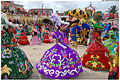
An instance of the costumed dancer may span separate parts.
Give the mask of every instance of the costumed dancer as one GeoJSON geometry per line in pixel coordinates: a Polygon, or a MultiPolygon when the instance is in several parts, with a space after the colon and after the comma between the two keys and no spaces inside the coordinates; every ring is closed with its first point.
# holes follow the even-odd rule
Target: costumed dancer
{"type": "Polygon", "coordinates": [[[77,50],[77,35],[76,37],[77,32],[81,30],[80,26],[77,24],[79,21],[80,20],[76,20],[76,23],[73,23],[72,26],[73,26],[72,29],[72,41],[75,42],[75,47],[77,50]]]}
{"type": "Polygon", "coordinates": [[[39,28],[37,28],[38,34],[37,33],[38,39],[40,38],[41,40],[41,29],[39,28]]]}
{"type": "Polygon", "coordinates": [[[64,40],[65,44],[69,44],[69,40],[67,38],[67,34],[68,30],[65,29],[66,38],[65,36],[64,40]]]}
{"type": "Polygon", "coordinates": [[[111,25],[111,29],[116,29],[114,30],[115,32],[115,37],[117,42],[119,42],[119,27],[117,25],[113,25],[112,27],[111,25]]]}
{"type": "Polygon", "coordinates": [[[30,25],[28,25],[28,31],[30,32],[30,36],[32,34],[32,30],[30,25]]]}
{"type": "Polygon", "coordinates": [[[54,33],[50,32],[49,34],[49,38],[51,43],[54,42],[54,38],[53,40],[52,35],[54,33]]]}
{"type": "Polygon", "coordinates": [[[110,62],[110,67],[108,79],[119,79],[119,41],[118,43],[118,47],[115,47],[118,49],[115,49],[115,54],[113,58],[111,64],[110,62]]]}
{"type": "Polygon", "coordinates": [[[38,32],[35,28],[34,30],[34,34],[30,42],[31,45],[38,45],[42,43],[41,40],[38,39],[37,32],[38,32]]]}
{"type": "Polygon", "coordinates": [[[107,48],[108,50],[110,48],[113,43],[117,43],[117,42],[115,38],[115,32],[111,30],[108,32],[109,38],[110,39],[107,39],[104,43],[104,44],[107,48]]]}
{"type": "Polygon", "coordinates": [[[42,40],[41,38],[42,42],[44,40],[45,28],[45,24],[43,24],[42,29],[42,34],[41,32],[42,36],[42,40]]]}
{"type": "Polygon", "coordinates": [[[15,28],[13,30],[13,36],[15,37],[12,38],[12,42],[16,44],[17,44],[17,41],[16,36],[17,32],[15,28]]]}
{"type": "Polygon", "coordinates": [[[94,43],[91,44],[89,48],[88,46],[88,48],[83,55],[81,59],[82,61],[83,66],[89,68],[93,70],[109,70],[110,68],[109,62],[110,64],[109,59],[109,54],[108,56],[109,52],[108,50],[104,45],[103,43],[102,45],[101,36],[101,31],[100,33],[102,26],[101,26],[97,23],[92,26],[96,29],[95,30],[93,33],[94,43]]]}
{"type": "Polygon", "coordinates": [[[87,44],[89,36],[90,27],[87,23],[86,21],[86,23],[82,23],[83,35],[83,39],[81,43],[82,44],[83,44],[87,46],[87,44]]]}
{"type": "Polygon", "coordinates": [[[25,36],[26,32],[25,33],[24,28],[21,32],[22,37],[21,35],[21,37],[18,41],[19,44],[22,45],[26,45],[30,44],[28,39],[26,35],[25,36]]]}
{"type": "Polygon", "coordinates": [[[30,35],[29,29],[27,24],[26,23],[24,27],[26,34],[24,35],[30,35]]]}
{"type": "MultiPolygon", "coordinates": [[[[3,28],[5,32],[4,32],[2,37],[1,38],[1,45],[3,45],[3,48],[1,50],[1,79],[27,79],[31,76],[33,67],[27,57],[24,51],[19,48],[15,47],[14,46],[12,43],[12,39],[11,35],[12,33],[10,32],[13,32],[13,27],[17,27],[16,25],[9,22],[8,23],[7,17],[5,13],[2,13],[1,16],[2,20],[6,21],[5,22],[4,24],[5,24],[4,28],[3,28]]],[[[3,24],[2,22],[1,24],[3,24]]]]}
{"type": "Polygon", "coordinates": [[[16,29],[17,33],[15,36],[16,40],[17,38],[17,44],[20,37],[21,37],[21,33],[22,27],[21,26],[23,25],[20,25],[20,28],[19,25],[16,29]]]}
{"type": "Polygon", "coordinates": [[[93,35],[93,31],[94,31],[93,27],[91,27],[90,33],[89,37],[90,35],[89,44],[88,43],[89,47],[94,41],[93,35]]]}
{"type": "Polygon", "coordinates": [[[66,79],[74,77],[79,76],[79,73],[82,72],[83,72],[82,65],[81,61],[77,52],[74,50],[68,47],[64,42],[64,37],[66,36],[64,32],[62,31],[66,28],[64,27],[69,23],[64,22],[64,21],[62,22],[57,15],[56,13],[54,16],[54,13],[51,17],[51,19],[56,21],[56,26],[59,27],[57,32],[53,32],[55,33],[51,36],[56,39],[56,43],[52,48],[48,49],[40,60],[36,65],[36,67],[39,73],[43,75],[48,78],[59,79],[66,79]]]}
{"type": "Polygon", "coordinates": [[[49,31],[47,30],[46,29],[44,36],[45,36],[43,42],[44,43],[50,43],[49,35],[49,31]]]}
{"type": "Polygon", "coordinates": [[[111,25],[109,22],[108,24],[106,24],[104,29],[103,30],[102,34],[101,35],[102,40],[103,38],[103,41],[107,40],[109,38],[108,33],[110,29],[111,25]]]}

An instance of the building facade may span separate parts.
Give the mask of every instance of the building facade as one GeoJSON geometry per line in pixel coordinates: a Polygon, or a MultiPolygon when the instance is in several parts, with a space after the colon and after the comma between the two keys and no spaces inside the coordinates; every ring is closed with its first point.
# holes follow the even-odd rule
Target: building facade
{"type": "Polygon", "coordinates": [[[15,11],[17,7],[18,8],[23,9],[23,5],[16,4],[12,1],[1,1],[1,5],[2,3],[1,8],[1,9],[8,8],[10,9],[8,10],[12,10],[15,11]]]}
{"type": "Polygon", "coordinates": [[[45,16],[43,17],[47,16],[51,16],[52,12],[53,14],[53,9],[42,8],[40,9],[32,9],[28,10],[34,12],[32,13],[37,13],[38,15],[38,12],[40,16],[45,16]]]}

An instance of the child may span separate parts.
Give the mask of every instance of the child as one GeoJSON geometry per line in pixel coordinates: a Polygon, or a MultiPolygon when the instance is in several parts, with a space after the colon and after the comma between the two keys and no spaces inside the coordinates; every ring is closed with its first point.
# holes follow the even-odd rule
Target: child
{"type": "Polygon", "coordinates": [[[34,33],[32,38],[30,42],[31,45],[38,45],[42,43],[40,39],[39,41],[37,34],[39,32],[35,29],[34,28],[34,33]]]}

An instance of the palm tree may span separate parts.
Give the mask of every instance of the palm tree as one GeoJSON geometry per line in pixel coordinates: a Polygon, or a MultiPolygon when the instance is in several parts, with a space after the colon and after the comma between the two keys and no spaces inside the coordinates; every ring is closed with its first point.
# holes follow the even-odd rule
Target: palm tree
{"type": "Polygon", "coordinates": [[[119,10],[118,7],[116,5],[111,6],[110,8],[107,9],[109,10],[105,12],[116,14],[115,13],[119,10]]]}

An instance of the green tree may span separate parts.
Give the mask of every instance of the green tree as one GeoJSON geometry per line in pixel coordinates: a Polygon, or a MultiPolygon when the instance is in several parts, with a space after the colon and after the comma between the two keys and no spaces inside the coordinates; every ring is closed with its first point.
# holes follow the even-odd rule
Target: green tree
{"type": "Polygon", "coordinates": [[[109,10],[105,12],[116,14],[114,13],[117,13],[118,9],[119,10],[117,6],[115,5],[111,6],[110,8],[107,9],[109,10]]]}

